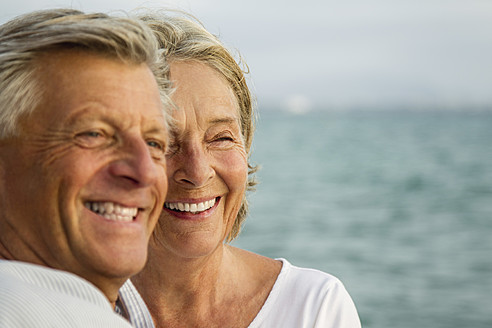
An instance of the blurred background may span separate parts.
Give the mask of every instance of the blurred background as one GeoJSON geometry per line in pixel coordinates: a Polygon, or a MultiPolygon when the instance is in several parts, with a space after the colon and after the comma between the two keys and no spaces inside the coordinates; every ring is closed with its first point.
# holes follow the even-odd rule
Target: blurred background
{"type": "Polygon", "coordinates": [[[261,166],[257,191],[250,195],[251,213],[235,245],[268,256],[286,258],[295,265],[312,267],[334,274],[342,280],[357,305],[363,326],[369,328],[452,327],[491,328],[492,321],[492,2],[488,0],[424,0],[278,1],[192,0],[188,1],[86,0],[17,0],[0,2],[0,23],[31,10],[59,7],[69,7],[86,11],[129,11],[139,8],[178,8],[194,14],[235,53],[239,51],[250,70],[250,84],[257,98],[259,113],[252,160],[261,166]]]}

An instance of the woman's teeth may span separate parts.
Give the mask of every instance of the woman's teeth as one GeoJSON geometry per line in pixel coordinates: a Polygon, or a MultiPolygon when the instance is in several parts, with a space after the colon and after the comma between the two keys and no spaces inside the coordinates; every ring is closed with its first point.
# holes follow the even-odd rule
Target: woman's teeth
{"type": "Polygon", "coordinates": [[[215,197],[214,199],[207,201],[199,203],[184,203],[180,202],[174,203],[167,203],[167,201],[164,205],[165,207],[171,210],[178,210],[184,212],[190,212],[193,214],[199,213],[209,209],[215,205],[216,201],[215,197]]]}
{"type": "Polygon", "coordinates": [[[132,221],[137,214],[139,208],[133,207],[126,207],[110,202],[85,202],[85,207],[109,220],[118,221],[128,222],[132,221]]]}

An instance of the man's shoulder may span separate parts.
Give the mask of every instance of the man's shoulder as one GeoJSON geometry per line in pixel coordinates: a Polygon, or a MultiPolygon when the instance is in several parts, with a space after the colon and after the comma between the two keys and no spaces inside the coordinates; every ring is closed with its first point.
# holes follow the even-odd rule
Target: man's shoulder
{"type": "Polygon", "coordinates": [[[96,288],[77,277],[67,273],[30,264],[12,261],[0,261],[0,327],[131,327],[124,319],[114,314],[108,302],[96,288]]]}
{"type": "MultiPolygon", "coordinates": [[[[17,261],[12,261],[0,260],[0,275],[10,282],[11,285],[15,285],[19,288],[23,288],[24,290],[41,291],[48,293],[52,292],[55,295],[70,297],[81,299],[102,307],[110,307],[109,303],[102,292],[89,282],[71,273],[34,264],[17,261]]],[[[5,288],[9,288],[5,283],[1,283],[5,288]]]]}

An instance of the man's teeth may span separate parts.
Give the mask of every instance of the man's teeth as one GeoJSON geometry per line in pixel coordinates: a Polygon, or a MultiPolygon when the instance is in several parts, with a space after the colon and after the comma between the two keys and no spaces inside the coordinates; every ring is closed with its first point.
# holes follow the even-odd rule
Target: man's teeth
{"type": "Polygon", "coordinates": [[[132,221],[137,214],[139,208],[133,207],[126,207],[110,202],[85,202],[85,207],[109,220],[129,222],[132,221]]]}
{"type": "Polygon", "coordinates": [[[216,200],[214,197],[214,199],[207,201],[199,203],[183,203],[179,202],[175,203],[168,203],[166,202],[164,206],[169,209],[174,210],[178,210],[184,212],[190,212],[194,214],[200,212],[202,212],[209,209],[215,205],[216,200]]]}

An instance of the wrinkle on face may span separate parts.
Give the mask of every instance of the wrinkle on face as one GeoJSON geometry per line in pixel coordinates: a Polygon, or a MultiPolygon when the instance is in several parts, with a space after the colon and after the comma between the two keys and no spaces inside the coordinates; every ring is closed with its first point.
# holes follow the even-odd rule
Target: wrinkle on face
{"type": "Polygon", "coordinates": [[[0,142],[0,163],[3,182],[0,191],[2,199],[2,226],[8,227],[9,232],[2,235],[1,243],[21,261],[29,256],[29,261],[75,273],[89,280],[128,277],[143,268],[147,252],[147,243],[163,204],[167,188],[164,150],[168,142],[165,118],[157,84],[149,68],[143,64],[130,64],[92,54],[75,52],[54,53],[39,59],[37,75],[43,88],[43,99],[32,113],[20,118],[18,135],[0,142]],[[134,220],[134,226],[103,219],[83,205],[87,202],[111,202],[138,208],[139,220],[134,220]],[[127,172],[138,174],[148,172],[145,183],[136,183],[135,179],[144,178],[144,174],[136,178],[127,172]]]}
{"type": "Polygon", "coordinates": [[[39,135],[32,134],[21,139],[25,146],[25,158],[30,161],[35,161],[42,167],[50,167],[59,159],[64,157],[68,154],[73,151],[74,148],[78,147],[76,143],[72,141],[72,134],[67,131],[63,131],[51,130],[39,135]]]}
{"type": "Polygon", "coordinates": [[[231,88],[222,76],[212,68],[204,64],[195,62],[172,62],[171,67],[171,79],[175,84],[176,89],[172,98],[178,109],[173,113],[174,125],[171,134],[171,143],[166,157],[169,189],[166,201],[171,202],[205,199],[212,197],[221,197],[211,217],[204,220],[187,221],[178,218],[165,209],[162,214],[156,229],[153,248],[159,253],[159,249],[186,257],[198,257],[216,250],[230,232],[242,203],[246,188],[248,172],[247,155],[241,130],[240,117],[237,101],[231,88]]]}

